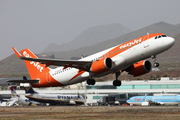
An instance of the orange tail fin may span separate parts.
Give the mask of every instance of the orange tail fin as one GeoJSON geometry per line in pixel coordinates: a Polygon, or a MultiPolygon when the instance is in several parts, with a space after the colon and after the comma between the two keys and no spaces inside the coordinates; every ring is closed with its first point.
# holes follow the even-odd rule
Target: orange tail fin
{"type": "MultiPolygon", "coordinates": [[[[32,61],[28,61],[24,60],[25,63],[31,78],[32,79],[36,79],[40,77],[41,76],[43,76],[41,75],[47,73],[51,70],[49,68],[44,65],[46,64],[40,64],[42,63],[32,61]]],[[[25,49],[21,51],[21,53],[23,57],[38,58],[35,54],[33,54],[29,49],[25,49]]]]}

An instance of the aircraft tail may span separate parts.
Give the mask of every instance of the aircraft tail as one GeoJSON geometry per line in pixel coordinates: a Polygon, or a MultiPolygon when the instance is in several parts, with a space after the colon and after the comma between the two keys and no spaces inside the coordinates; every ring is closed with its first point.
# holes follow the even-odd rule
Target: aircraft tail
{"type": "Polygon", "coordinates": [[[30,94],[38,93],[37,92],[36,93],[32,87],[24,87],[25,93],[27,94],[31,93],[30,94]]]}
{"type": "MultiPolygon", "coordinates": [[[[32,79],[36,79],[40,76],[45,73],[47,73],[51,70],[44,64],[42,64],[39,62],[30,61],[24,60],[25,63],[31,78],[32,79]]],[[[19,58],[23,56],[24,57],[34,58],[38,58],[37,56],[28,49],[27,48],[21,51],[21,55],[14,47],[13,49],[17,56],[19,58]]]]}
{"type": "MultiPolygon", "coordinates": [[[[25,92],[26,94],[31,93],[29,94],[38,93],[34,91],[32,87],[24,87],[25,92]]],[[[23,76],[23,80],[27,80],[27,77],[25,76],[23,76]]]]}
{"type": "Polygon", "coordinates": [[[14,87],[10,87],[11,91],[11,96],[12,98],[16,98],[20,96],[16,94],[16,89],[15,91],[14,87]]]}

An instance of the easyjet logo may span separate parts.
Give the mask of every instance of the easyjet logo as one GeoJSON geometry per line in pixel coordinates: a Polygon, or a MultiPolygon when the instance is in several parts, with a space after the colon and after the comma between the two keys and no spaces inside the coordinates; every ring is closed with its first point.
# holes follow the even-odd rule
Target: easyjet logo
{"type": "Polygon", "coordinates": [[[137,39],[131,42],[120,46],[120,50],[121,49],[132,46],[133,45],[135,45],[141,42],[142,38],[138,39],[137,39]]]}
{"type": "Polygon", "coordinates": [[[135,98],[135,101],[140,101],[142,99],[140,98],[135,98]]]}
{"type": "MultiPolygon", "coordinates": [[[[44,68],[38,63],[40,62],[36,62],[32,61],[29,63],[35,66],[33,67],[36,67],[41,73],[44,68]]],[[[23,53],[23,57],[24,56],[28,58],[32,58],[25,50],[23,53]]]]}

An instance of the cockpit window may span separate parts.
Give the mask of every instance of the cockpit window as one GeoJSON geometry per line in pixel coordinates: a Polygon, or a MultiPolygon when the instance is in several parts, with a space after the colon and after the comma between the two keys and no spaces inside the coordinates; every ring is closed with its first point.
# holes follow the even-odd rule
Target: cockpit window
{"type": "Polygon", "coordinates": [[[163,37],[168,37],[165,35],[158,35],[160,36],[156,36],[155,39],[157,39],[163,37]]]}
{"type": "Polygon", "coordinates": [[[166,35],[162,35],[162,37],[168,37],[166,35]]]}

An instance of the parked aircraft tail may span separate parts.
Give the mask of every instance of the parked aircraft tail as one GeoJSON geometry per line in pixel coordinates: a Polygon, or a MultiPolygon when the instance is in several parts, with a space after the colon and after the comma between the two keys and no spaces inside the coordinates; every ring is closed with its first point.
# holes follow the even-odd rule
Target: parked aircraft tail
{"type": "Polygon", "coordinates": [[[31,93],[29,94],[38,93],[34,91],[32,87],[24,87],[25,91],[26,94],[31,93]]]}
{"type": "MultiPolygon", "coordinates": [[[[36,93],[38,93],[34,91],[32,87],[24,87],[25,92],[26,94],[31,93],[31,94],[36,93]]],[[[25,76],[23,76],[23,80],[27,80],[27,77],[25,76]]]]}
{"type": "Polygon", "coordinates": [[[14,98],[16,98],[20,96],[16,94],[16,90],[12,87],[10,87],[11,91],[11,97],[14,98]]]}

